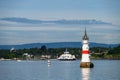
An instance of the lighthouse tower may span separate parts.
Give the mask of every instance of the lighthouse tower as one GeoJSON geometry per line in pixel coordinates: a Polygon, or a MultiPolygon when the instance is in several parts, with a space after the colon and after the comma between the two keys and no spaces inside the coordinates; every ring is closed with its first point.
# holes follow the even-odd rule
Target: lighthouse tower
{"type": "Polygon", "coordinates": [[[90,58],[89,55],[90,57],[89,52],[89,42],[88,41],[89,39],[87,35],[86,29],[85,28],[85,33],[82,40],[83,45],[82,46],[82,57],[80,65],[80,67],[85,68],[93,68],[94,67],[93,63],[90,62],[90,58]]]}

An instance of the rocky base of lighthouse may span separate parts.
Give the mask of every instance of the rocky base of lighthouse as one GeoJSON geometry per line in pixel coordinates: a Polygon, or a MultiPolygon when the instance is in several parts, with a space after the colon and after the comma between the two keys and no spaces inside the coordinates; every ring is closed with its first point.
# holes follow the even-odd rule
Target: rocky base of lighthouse
{"type": "Polygon", "coordinates": [[[93,68],[94,66],[95,65],[91,62],[81,62],[80,65],[81,68],[93,68]]]}

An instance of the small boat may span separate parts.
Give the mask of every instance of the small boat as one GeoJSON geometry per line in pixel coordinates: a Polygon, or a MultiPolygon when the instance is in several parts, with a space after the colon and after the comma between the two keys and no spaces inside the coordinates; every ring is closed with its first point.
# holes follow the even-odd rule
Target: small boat
{"type": "Polygon", "coordinates": [[[48,59],[48,63],[51,63],[50,59],[49,61],[48,59]]]}
{"type": "Polygon", "coordinates": [[[51,64],[51,62],[48,58],[47,64],[48,62],[48,68],[51,64]]]}
{"type": "Polygon", "coordinates": [[[21,62],[21,60],[17,60],[17,62],[21,62]]]}
{"type": "Polygon", "coordinates": [[[65,50],[64,54],[60,55],[60,57],[58,57],[58,60],[65,61],[76,60],[75,55],[71,55],[67,50],[66,48],[66,52],[65,50]]]}

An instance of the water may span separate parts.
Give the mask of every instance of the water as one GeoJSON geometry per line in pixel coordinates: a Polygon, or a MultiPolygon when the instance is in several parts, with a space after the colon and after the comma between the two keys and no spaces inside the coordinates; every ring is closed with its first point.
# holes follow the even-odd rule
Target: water
{"type": "Polygon", "coordinates": [[[120,60],[97,60],[91,61],[94,63],[95,67],[93,69],[85,68],[81,69],[79,66],[80,62],[79,60],[75,61],[65,61],[51,60],[51,64],[49,66],[46,59],[42,61],[23,61],[19,62],[15,61],[0,61],[0,80],[120,80],[120,60]]]}

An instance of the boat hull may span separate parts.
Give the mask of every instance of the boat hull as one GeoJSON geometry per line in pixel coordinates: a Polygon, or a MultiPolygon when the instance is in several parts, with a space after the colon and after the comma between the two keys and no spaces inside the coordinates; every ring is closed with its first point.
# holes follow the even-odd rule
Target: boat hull
{"type": "Polygon", "coordinates": [[[59,59],[57,60],[64,61],[73,61],[77,59],[59,59]]]}

